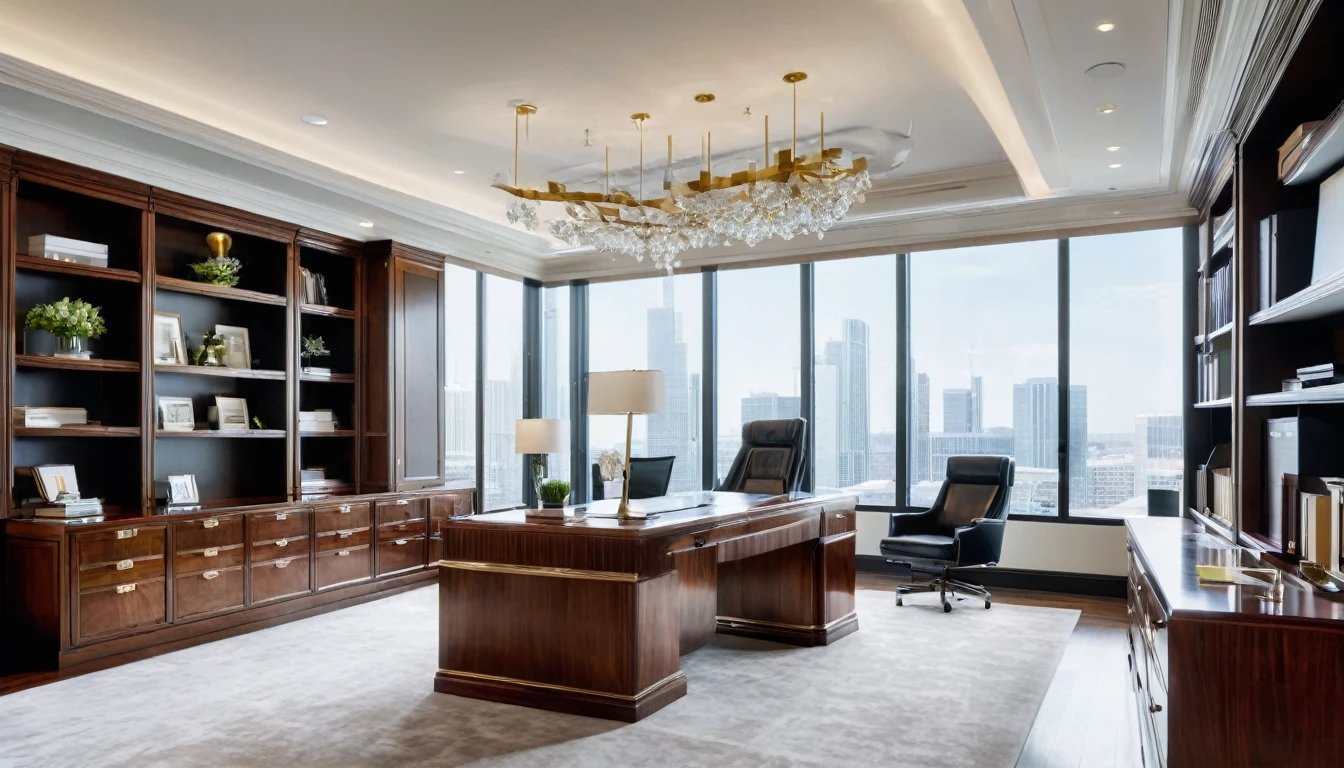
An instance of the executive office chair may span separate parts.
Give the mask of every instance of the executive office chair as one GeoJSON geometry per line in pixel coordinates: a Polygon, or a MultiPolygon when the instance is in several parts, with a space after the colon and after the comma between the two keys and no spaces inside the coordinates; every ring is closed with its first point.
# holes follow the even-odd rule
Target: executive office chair
{"type": "MultiPolygon", "coordinates": [[[[965,592],[983,597],[986,610],[991,607],[991,594],[983,587],[954,579],[948,574],[951,569],[996,564],[1001,554],[1004,524],[1008,514],[1011,488],[1014,482],[1015,460],[1002,456],[953,456],[947,460],[945,481],[932,507],[925,512],[892,515],[888,537],[881,541],[880,550],[887,562],[910,567],[912,583],[920,576],[933,576],[921,585],[929,590],[939,589],[944,612],[952,610],[948,593],[965,592]]],[[[896,605],[903,605],[902,596],[916,589],[913,584],[898,587],[896,605]]]]}
{"type": "Polygon", "coordinates": [[[795,492],[801,481],[805,459],[807,421],[801,418],[761,420],[744,423],[742,429],[742,444],[725,478],[716,490],[723,491],[778,495],[795,492]]]}
{"type": "MultiPolygon", "coordinates": [[[[675,456],[663,457],[630,457],[630,499],[641,499],[665,496],[669,487],[675,456]]],[[[604,499],[602,478],[599,465],[595,463],[591,465],[592,478],[593,500],[604,499]]]]}

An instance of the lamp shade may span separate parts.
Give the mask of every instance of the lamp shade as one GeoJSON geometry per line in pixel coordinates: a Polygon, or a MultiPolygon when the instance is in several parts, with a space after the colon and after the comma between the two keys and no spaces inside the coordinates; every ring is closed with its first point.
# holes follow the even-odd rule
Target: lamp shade
{"type": "Polygon", "coordinates": [[[518,419],[515,425],[515,454],[552,454],[566,452],[567,445],[568,421],[559,419],[518,419]]]}
{"type": "Polygon", "coordinates": [[[595,415],[614,415],[658,413],[664,409],[664,372],[657,370],[628,370],[624,371],[594,372],[589,374],[588,413],[595,415]]]}

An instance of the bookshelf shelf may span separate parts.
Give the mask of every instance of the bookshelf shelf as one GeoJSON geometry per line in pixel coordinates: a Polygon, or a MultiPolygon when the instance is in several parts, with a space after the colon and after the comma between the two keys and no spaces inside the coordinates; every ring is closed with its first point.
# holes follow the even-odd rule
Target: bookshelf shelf
{"type": "Polygon", "coordinates": [[[78,371],[130,372],[139,372],[140,366],[138,362],[122,360],[65,358],[38,355],[16,354],[14,358],[16,367],[23,368],[39,368],[78,371]]]}
{"type": "Polygon", "coordinates": [[[55,428],[14,426],[14,436],[19,437],[138,437],[141,433],[140,427],[92,425],[68,425],[55,428]]]}
{"type": "Polygon", "coordinates": [[[352,384],[356,381],[354,374],[348,373],[333,373],[329,375],[306,373],[300,373],[300,381],[311,383],[327,383],[352,384]]]}
{"type": "Polygon", "coordinates": [[[1195,344],[1200,345],[1217,339],[1231,333],[1234,323],[1228,323],[1223,326],[1206,335],[1198,336],[1195,337],[1195,344]]]}
{"type": "Polygon", "coordinates": [[[331,432],[305,432],[301,430],[298,433],[301,438],[335,438],[352,437],[356,435],[356,430],[342,429],[331,432]]]}
{"type": "Polygon", "coordinates": [[[30,271],[45,272],[105,280],[138,284],[142,281],[140,274],[134,271],[107,267],[101,267],[65,262],[22,254],[16,254],[15,265],[17,269],[30,271]]]}
{"type": "Polygon", "coordinates": [[[1344,403],[1344,384],[1330,384],[1293,391],[1279,392],[1251,395],[1246,398],[1246,406],[1268,406],[1330,404],[1344,403]]]}
{"type": "Polygon", "coordinates": [[[203,366],[155,364],[154,369],[155,373],[174,374],[240,379],[282,381],[286,379],[286,372],[279,370],[228,368],[203,366]]]}
{"type": "Polygon", "coordinates": [[[1249,322],[1251,326],[1306,321],[1344,312],[1344,270],[1315,283],[1266,309],[1255,313],[1250,317],[1249,322]]]}
{"type": "Polygon", "coordinates": [[[347,309],[331,306],[314,304],[302,303],[300,308],[302,313],[307,315],[351,319],[352,321],[355,317],[354,310],[347,309]]]}
{"type": "Polygon", "coordinates": [[[158,430],[156,434],[157,438],[216,439],[276,439],[285,438],[288,433],[284,430],[269,429],[229,430],[205,430],[199,429],[192,431],[178,431],[158,430]]]}
{"type": "Polygon", "coordinates": [[[1215,400],[1194,403],[1194,407],[1200,409],[1230,408],[1232,404],[1232,397],[1228,397],[1215,400]]]}
{"type": "Polygon", "coordinates": [[[284,296],[223,286],[219,286],[178,278],[157,275],[155,279],[155,289],[181,293],[185,293],[274,306],[286,306],[288,302],[284,296]]]}
{"type": "Polygon", "coordinates": [[[1288,186],[1307,184],[1319,181],[1344,164],[1344,104],[1341,104],[1325,121],[1312,132],[1311,139],[1313,146],[1303,153],[1283,175],[1283,183],[1288,186]]]}

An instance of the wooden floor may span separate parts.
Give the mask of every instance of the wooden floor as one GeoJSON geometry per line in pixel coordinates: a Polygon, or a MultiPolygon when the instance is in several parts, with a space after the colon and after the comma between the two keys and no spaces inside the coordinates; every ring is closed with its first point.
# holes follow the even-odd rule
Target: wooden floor
{"type": "MultiPolygon", "coordinates": [[[[1019,768],[1138,768],[1141,764],[1139,756],[1137,714],[1129,691],[1126,652],[1126,611],[1123,599],[997,589],[993,591],[993,603],[1076,609],[1082,613],[1067,646],[1018,763],[1019,768]]],[[[890,591],[906,581],[895,577],[860,572],[857,588],[890,591]]],[[[983,610],[980,601],[972,597],[958,604],[955,610],[983,610]]]]}

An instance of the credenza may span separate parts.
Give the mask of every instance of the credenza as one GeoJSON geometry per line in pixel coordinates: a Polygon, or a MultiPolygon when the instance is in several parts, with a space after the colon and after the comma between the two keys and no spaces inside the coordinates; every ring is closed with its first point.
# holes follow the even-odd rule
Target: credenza
{"type": "Polygon", "coordinates": [[[4,520],[6,658],[20,668],[77,674],[371,600],[432,581],[436,571],[427,567],[441,558],[439,527],[443,521],[473,515],[475,494],[472,489],[442,488],[404,493],[337,497],[321,501],[187,511],[158,510],[86,523],[17,518],[4,520]]]}
{"type": "Polygon", "coordinates": [[[1275,565],[1202,531],[1194,521],[1174,518],[1141,518],[1127,521],[1129,557],[1128,602],[1131,686],[1137,710],[1144,763],[1147,768],[1190,768],[1198,765],[1225,768],[1322,768],[1344,764],[1344,728],[1340,724],[1337,702],[1344,701],[1344,599],[1324,596],[1285,571],[1282,602],[1267,601],[1268,588],[1201,582],[1196,565],[1271,567],[1275,565]]]}

